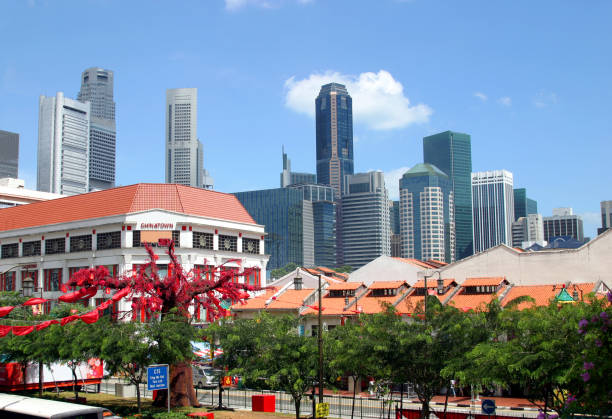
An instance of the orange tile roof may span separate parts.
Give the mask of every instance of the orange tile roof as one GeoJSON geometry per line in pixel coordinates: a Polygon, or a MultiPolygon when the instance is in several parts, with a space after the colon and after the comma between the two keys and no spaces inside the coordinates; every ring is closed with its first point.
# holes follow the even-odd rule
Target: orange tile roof
{"type": "Polygon", "coordinates": [[[110,189],[7,208],[0,210],[0,231],[5,231],[24,228],[126,214],[155,209],[160,209],[192,215],[232,221],[253,224],[254,220],[234,195],[181,185],[171,184],[144,184],[144,183],[110,189]]]}
{"type": "Polygon", "coordinates": [[[461,284],[463,287],[476,286],[496,286],[501,284],[505,279],[504,277],[480,277],[478,278],[468,278],[461,284]]]}
{"type": "Polygon", "coordinates": [[[280,295],[268,305],[267,309],[283,309],[285,310],[289,309],[298,310],[303,304],[305,299],[316,290],[312,289],[301,289],[303,290],[288,289],[280,295]]]}
{"type": "Polygon", "coordinates": [[[406,282],[404,281],[374,281],[367,287],[371,290],[376,289],[395,289],[400,287],[401,286],[406,284],[406,282]]]}
{"type": "Polygon", "coordinates": [[[406,263],[414,265],[420,267],[432,269],[430,268],[436,268],[436,266],[431,265],[425,262],[418,260],[419,259],[407,258],[393,257],[393,259],[406,263]]]}
{"type": "Polygon", "coordinates": [[[337,272],[331,269],[321,266],[320,267],[316,267],[313,269],[316,269],[324,273],[327,273],[336,274],[337,272]]]}
{"type": "Polygon", "coordinates": [[[272,297],[278,290],[276,287],[272,287],[266,289],[264,293],[258,296],[249,299],[243,304],[238,303],[232,306],[232,310],[257,310],[264,309],[266,301],[272,297]]]}
{"type": "MultiPolygon", "coordinates": [[[[428,289],[431,288],[437,288],[437,280],[435,279],[428,279],[428,289]]],[[[444,285],[444,287],[447,287],[453,284],[456,284],[456,281],[453,279],[443,279],[444,285]]],[[[412,286],[415,288],[424,288],[425,285],[424,280],[419,280],[412,286]]]]}
{"type": "Polygon", "coordinates": [[[448,263],[441,261],[433,259],[431,259],[426,261],[426,263],[427,263],[434,266],[438,268],[441,267],[448,265],[448,263]]]}
{"type": "MultiPolygon", "coordinates": [[[[323,297],[322,301],[322,305],[323,309],[322,314],[324,316],[349,314],[350,315],[357,314],[350,310],[345,312],[344,308],[346,304],[345,298],[339,297],[323,297]]],[[[316,314],[319,312],[309,306],[302,314],[305,315],[316,314]]],[[[349,305],[355,298],[353,297],[349,297],[349,305]]],[[[318,302],[315,302],[314,306],[318,305],[318,302]]]]}
{"type": "Polygon", "coordinates": [[[362,282],[349,282],[345,283],[330,283],[329,288],[328,286],[327,290],[354,290],[364,285],[362,282]]]}
{"type": "MultiPolygon", "coordinates": [[[[534,305],[539,306],[545,306],[549,304],[551,300],[557,296],[561,291],[559,284],[556,285],[551,284],[547,285],[515,286],[511,288],[502,301],[502,306],[505,306],[513,300],[522,296],[531,296],[535,301],[534,303],[528,302],[519,303],[516,307],[517,309],[522,310],[530,307],[534,305]]],[[[593,283],[582,283],[574,285],[580,290],[579,294],[581,297],[593,291],[595,284],[593,283]]],[[[568,287],[566,287],[568,293],[572,296],[574,284],[568,287]]]]}
{"type": "Polygon", "coordinates": [[[462,289],[447,303],[453,305],[459,309],[464,310],[474,309],[475,310],[482,306],[487,304],[495,298],[499,297],[505,290],[506,286],[499,289],[496,293],[476,294],[465,294],[465,289],[462,289]]]}
{"type": "Polygon", "coordinates": [[[360,311],[366,314],[370,314],[379,313],[383,310],[382,305],[384,303],[391,305],[397,301],[400,297],[400,295],[383,297],[374,297],[367,295],[358,301],[350,308],[356,311],[360,311]]]}

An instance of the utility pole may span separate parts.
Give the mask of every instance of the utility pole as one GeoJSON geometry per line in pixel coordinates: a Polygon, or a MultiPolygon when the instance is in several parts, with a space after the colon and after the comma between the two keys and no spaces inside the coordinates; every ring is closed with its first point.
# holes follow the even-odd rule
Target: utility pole
{"type": "Polygon", "coordinates": [[[319,360],[318,369],[319,391],[319,403],[323,403],[323,347],[322,324],[322,293],[321,276],[322,275],[318,274],[318,337],[318,346],[319,360]]]}

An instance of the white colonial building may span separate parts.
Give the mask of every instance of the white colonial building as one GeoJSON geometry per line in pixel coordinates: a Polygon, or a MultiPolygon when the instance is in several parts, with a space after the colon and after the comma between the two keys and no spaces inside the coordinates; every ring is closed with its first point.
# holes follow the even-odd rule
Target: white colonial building
{"type": "MultiPolygon", "coordinates": [[[[238,276],[236,281],[245,281],[258,286],[265,286],[265,270],[269,256],[264,253],[264,226],[257,224],[233,195],[173,184],[138,184],[13,207],[0,210],[0,289],[21,291],[24,279],[33,278],[35,290],[34,295],[48,299],[57,299],[61,294],[61,284],[65,284],[73,273],[85,267],[107,266],[111,274],[121,275],[148,261],[143,242],[152,243],[155,247],[162,239],[174,239],[177,255],[186,270],[194,268],[206,270],[213,266],[223,265],[222,269],[240,273],[246,268],[254,268],[248,277],[238,276]]],[[[161,272],[167,269],[169,261],[164,249],[158,249],[158,264],[161,272]]],[[[90,305],[98,304],[110,296],[100,291],[90,305]]],[[[131,302],[122,301],[119,311],[130,311],[131,302]]]]}

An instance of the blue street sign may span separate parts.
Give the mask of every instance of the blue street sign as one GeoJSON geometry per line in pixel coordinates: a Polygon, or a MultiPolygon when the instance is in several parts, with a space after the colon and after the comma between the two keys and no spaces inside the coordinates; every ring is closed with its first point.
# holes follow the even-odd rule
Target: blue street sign
{"type": "Polygon", "coordinates": [[[152,365],[147,368],[147,390],[151,391],[153,390],[168,389],[168,365],[152,365]]]}
{"type": "Polygon", "coordinates": [[[495,413],[496,408],[495,401],[490,399],[484,399],[483,398],[481,407],[484,414],[491,415],[495,413]]]}

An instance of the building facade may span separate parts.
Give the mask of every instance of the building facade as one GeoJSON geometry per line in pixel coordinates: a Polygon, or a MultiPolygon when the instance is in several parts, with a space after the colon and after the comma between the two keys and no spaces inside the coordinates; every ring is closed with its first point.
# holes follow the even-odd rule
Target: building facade
{"type": "Polygon", "coordinates": [[[334,250],[335,234],[335,223],[333,218],[335,207],[333,191],[331,187],[320,185],[303,185],[296,187],[240,192],[234,194],[257,223],[265,225],[266,237],[266,247],[270,254],[269,270],[281,268],[291,262],[301,266],[308,267],[318,265],[329,266],[330,261],[335,266],[335,254],[334,250]]]}
{"type": "Polygon", "coordinates": [[[284,151],[284,146],[282,151],[283,165],[283,169],[280,175],[280,187],[284,188],[291,185],[302,184],[316,184],[316,175],[309,173],[293,172],[291,169],[291,162],[287,155],[284,151]]]}
{"type": "Polygon", "coordinates": [[[611,228],[612,228],[612,201],[601,201],[601,207],[602,227],[598,229],[598,235],[611,228]]]}
{"type": "Polygon", "coordinates": [[[400,201],[389,200],[390,217],[391,239],[391,257],[401,257],[401,246],[400,223],[400,201]]]}
{"type": "Polygon", "coordinates": [[[534,200],[527,197],[527,193],[525,188],[517,188],[513,190],[514,192],[514,209],[515,221],[522,217],[526,217],[530,214],[537,214],[537,201],[534,200]]]}
{"type": "Polygon", "coordinates": [[[338,265],[348,265],[356,269],[382,255],[390,256],[391,252],[391,232],[389,214],[388,194],[385,187],[384,176],[383,172],[369,172],[345,176],[343,189],[346,193],[342,196],[341,205],[342,255],[338,265]]]}
{"type": "Polygon", "coordinates": [[[432,164],[449,176],[453,193],[454,205],[456,244],[455,256],[458,260],[472,255],[474,251],[473,239],[474,235],[473,224],[471,175],[472,170],[471,151],[471,135],[450,131],[440,133],[423,138],[423,153],[424,163],[432,164]]]}
{"type": "MultiPolygon", "coordinates": [[[[248,213],[232,195],[175,185],[161,184],[138,184],[9,208],[0,209],[0,284],[3,290],[19,291],[23,280],[28,277],[34,279],[35,295],[48,299],[57,299],[62,293],[61,288],[75,272],[83,268],[106,266],[112,275],[126,274],[149,260],[142,244],[146,242],[154,246],[163,246],[161,239],[174,240],[178,259],[185,270],[197,269],[210,275],[218,275],[219,269],[240,272],[247,268],[254,268],[248,277],[237,277],[237,281],[247,281],[256,286],[265,286],[265,275],[260,274],[265,270],[268,257],[264,252],[264,227],[255,223],[248,213]]],[[[164,250],[156,250],[160,275],[164,276],[170,262],[164,250]]],[[[111,297],[100,290],[92,299],[96,305],[111,297]]],[[[117,310],[131,311],[131,301],[122,300],[117,310]]]]}
{"type": "Polygon", "coordinates": [[[544,217],[543,221],[544,231],[544,240],[550,242],[552,238],[563,236],[568,236],[573,238],[578,241],[584,241],[583,224],[583,220],[579,215],[575,215],[572,208],[554,208],[552,216],[544,217]]]}
{"type": "Polygon", "coordinates": [[[543,217],[539,214],[529,214],[525,217],[521,217],[516,221],[512,223],[512,246],[515,247],[526,248],[535,243],[542,245],[545,243],[544,236],[543,217]]]}
{"type": "Polygon", "coordinates": [[[90,102],[91,110],[90,116],[89,175],[89,190],[99,190],[114,187],[115,183],[116,163],[116,136],[115,105],[113,92],[114,80],[114,75],[113,71],[100,68],[88,68],[81,75],[81,86],[77,99],[82,102],[90,102]]]}
{"type": "Polygon", "coordinates": [[[50,193],[27,189],[25,187],[25,183],[22,179],[6,178],[0,178],[0,209],[9,207],[54,199],[63,197],[63,195],[50,193]]]}
{"type": "Polygon", "coordinates": [[[400,221],[402,257],[423,260],[437,260],[449,263],[455,261],[455,233],[453,193],[449,177],[435,166],[426,164],[418,164],[404,174],[400,181],[400,221]]]}
{"type": "Polygon", "coordinates": [[[167,89],[166,94],[166,122],[165,126],[166,136],[166,182],[197,187],[202,187],[203,165],[203,147],[197,136],[197,88],[180,88],[178,89],[167,89]]]}
{"type": "Polygon", "coordinates": [[[341,198],[344,193],[343,184],[344,176],[354,174],[353,149],[352,99],[344,85],[336,83],[331,83],[322,86],[318,96],[315,101],[316,113],[316,148],[317,170],[317,181],[322,184],[331,186],[335,189],[337,198],[341,198]]]}
{"type": "Polygon", "coordinates": [[[37,190],[47,192],[65,195],[73,195],[89,192],[89,166],[90,102],[85,103],[64,97],[63,92],[58,92],[55,97],[40,96],[39,105],[38,146],[37,159],[37,190]]]}
{"type": "Polygon", "coordinates": [[[19,134],[6,131],[0,130],[0,178],[18,178],[19,141],[19,134]]]}
{"type": "Polygon", "coordinates": [[[512,224],[514,220],[513,183],[513,176],[511,172],[504,170],[495,170],[497,171],[477,172],[472,174],[472,187],[474,224],[474,252],[480,252],[500,244],[512,246],[512,224]]]}

